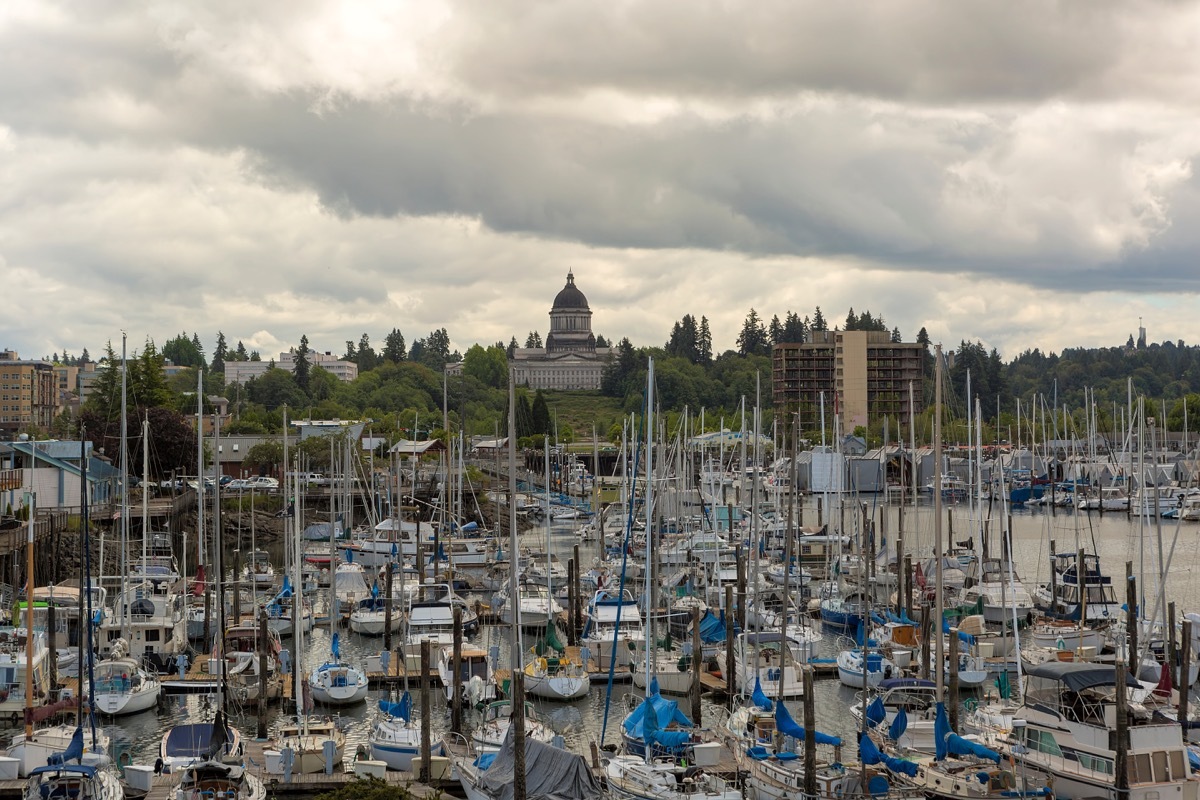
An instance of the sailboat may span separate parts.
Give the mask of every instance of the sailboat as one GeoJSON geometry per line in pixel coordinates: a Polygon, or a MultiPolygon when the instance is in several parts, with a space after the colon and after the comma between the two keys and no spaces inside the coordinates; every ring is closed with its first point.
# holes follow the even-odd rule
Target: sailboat
{"type": "Polygon", "coordinates": [[[118,638],[111,646],[108,657],[95,665],[96,676],[91,697],[97,710],[107,715],[113,716],[134,714],[153,708],[157,703],[161,693],[161,685],[156,674],[146,671],[137,659],[132,658],[126,641],[118,638]]]}
{"type": "Polygon", "coordinates": [[[84,764],[84,736],[82,727],[77,727],[66,750],[51,757],[49,763],[31,770],[22,794],[24,800],[122,800],[124,793],[115,771],[107,767],[84,764]]]}
{"type": "Polygon", "coordinates": [[[174,794],[176,800],[205,800],[218,797],[224,800],[263,800],[266,796],[266,787],[260,779],[247,771],[239,758],[228,761],[221,758],[225,749],[227,728],[223,711],[218,710],[212,726],[212,733],[207,750],[202,754],[200,759],[177,770],[179,777],[174,794]]]}
{"type": "MultiPolygon", "coordinates": [[[[111,763],[109,737],[90,720],[90,735],[85,739],[81,727],[84,717],[83,692],[79,693],[75,701],[78,724],[62,724],[36,729],[32,727],[40,715],[50,710],[33,708],[34,692],[27,672],[25,692],[29,722],[23,732],[14,735],[7,752],[8,757],[18,759],[20,776],[30,776],[37,769],[47,765],[58,754],[70,754],[72,759],[60,758],[63,762],[73,759],[88,767],[102,767],[111,763]]],[[[81,433],[81,542],[80,566],[84,585],[90,586],[89,510],[87,482],[87,462],[81,433]]],[[[88,668],[92,651],[94,626],[86,622],[94,616],[92,604],[95,595],[89,591],[79,594],[79,616],[84,623],[80,633],[81,668],[80,680],[87,680],[92,672],[88,668]]],[[[52,773],[44,772],[37,783],[39,794],[41,785],[56,785],[57,779],[52,773]]],[[[104,798],[120,798],[120,793],[109,793],[106,788],[108,781],[99,776],[104,798]]],[[[32,547],[32,536],[27,546],[32,547]]]]}
{"type": "MultiPolygon", "coordinates": [[[[304,628],[298,624],[299,605],[293,602],[293,612],[294,696],[296,703],[296,722],[282,727],[272,742],[273,748],[282,752],[291,751],[293,758],[293,772],[299,774],[323,772],[327,758],[331,759],[336,767],[341,765],[344,757],[345,735],[332,721],[310,719],[311,697],[302,664],[304,628]]],[[[299,534],[301,529],[300,510],[297,502],[292,523],[292,567],[296,586],[300,586],[301,556],[299,534]]],[[[295,491],[298,497],[300,475],[297,469],[295,491]]]]}
{"type": "MultiPolygon", "coordinates": [[[[406,690],[398,701],[381,699],[378,704],[379,714],[372,726],[368,739],[369,752],[372,759],[385,762],[388,769],[398,771],[411,771],[412,759],[419,755],[421,744],[421,727],[414,719],[411,696],[406,690]]],[[[440,755],[435,747],[433,755],[440,755]]]]}

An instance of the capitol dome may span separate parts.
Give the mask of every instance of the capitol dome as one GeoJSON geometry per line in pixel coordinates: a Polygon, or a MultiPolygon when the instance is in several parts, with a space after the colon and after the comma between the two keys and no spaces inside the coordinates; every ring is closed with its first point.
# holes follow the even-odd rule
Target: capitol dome
{"type": "Polygon", "coordinates": [[[573,273],[569,272],[566,285],[556,296],[553,303],[552,310],[569,309],[588,309],[589,305],[585,296],[575,285],[573,273]]]}

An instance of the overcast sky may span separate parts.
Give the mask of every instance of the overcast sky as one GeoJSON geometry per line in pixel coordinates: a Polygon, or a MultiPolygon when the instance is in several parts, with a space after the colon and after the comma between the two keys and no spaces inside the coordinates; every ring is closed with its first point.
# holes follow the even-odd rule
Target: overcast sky
{"type": "Polygon", "coordinates": [[[766,318],[820,307],[833,325],[852,307],[881,315],[910,341],[923,325],[935,341],[981,340],[1010,358],[1025,349],[1122,344],[1144,316],[1150,339],[1200,342],[1200,187],[1193,164],[1200,147],[1200,5],[1175,2],[907,2],[492,0],[396,2],[6,0],[0,9],[0,269],[6,302],[0,342],[27,357],[101,349],[126,330],[135,349],[149,335],[160,344],[180,331],[198,332],[210,353],[218,330],[270,356],[307,334],[314,349],[339,351],[366,331],[377,346],[394,326],[410,341],[444,326],[457,349],[547,331],[549,305],[570,269],[590,302],[597,334],[661,345],[683,313],[709,317],[716,350],[730,348],[750,307],[766,318]]]}

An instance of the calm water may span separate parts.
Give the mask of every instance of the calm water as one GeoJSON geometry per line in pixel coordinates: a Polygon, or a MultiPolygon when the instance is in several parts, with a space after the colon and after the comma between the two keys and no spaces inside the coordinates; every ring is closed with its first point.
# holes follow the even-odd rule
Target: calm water
{"type": "MultiPolygon", "coordinates": [[[[1049,540],[1055,540],[1059,551],[1074,551],[1079,544],[1100,554],[1102,566],[1120,587],[1127,560],[1134,562],[1135,572],[1143,560],[1149,577],[1144,587],[1151,604],[1156,590],[1154,575],[1158,574],[1157,536],[1151,519],[1141,531],[1138,520],[1121,514],[1085,515],[1062,510],[1018,509],[1013,513],[1013,554],[1016,567],[1030,590],[1048,579],[1049,540]]],[[[117,754],[128,752],[135,763],[153,763],[161,737],[173,724],[210,718],[212,698],[195,695],[171,696],[162,708],[100,723],[112,736],[117,754]]],[[[1167,599],[1178,601],[1180,613],[1200,609],[1194,574],[1200,564],[1200,524],[1162,521],[1161,537],[1166,550],[1174,549],[1166,584],[1167,599]]],[[[600,741],[607,694],[603,685],[595,685],[587,697],[573,703],[551,703],[534,700],[542,717],[578,752],[586,752],[590,741],[600,741]]],[[[833,679],[817,683],[816,694],[818,728],[844,736],[851,733],[853,724],[845,710],[856,694],[833,679]]],[[[358,745],[366,743],[369,725],[383,691],[372,691],[366,704],[335,711],[346,724],[348,758],[352,758],[358,745]]],[[[908,548],[916,556],[932,552],[934,529],[931,508],[920,506],[906,509],[905,535],[908,548]]],[[[356,635],[342,630],[342,655],[357,664],[380,651],[382,639],[356,635]]],[[[638,692],[631,684],[618,684],[613,687],[605,741],[615,743],[626,707],[626,696],[638,692]]],[[[328,656],[330,640],[327,626],[307,637],[304,662],[310,665],[328,656]]],[[[578,540],[571,527],[556,528],[550,537],[553,551],[565,562],[578,540]]],[[[967,505],[958,505],[951,512],[955,540],[966,539],[972,526],[967,505]]],[[[439,690],[431,693],[435,736],[449,725],[449,712],[439,690]]],[[[485,628],[474,640],[484,646],[500,645],[502,663],[508,659],[505,631],[485,628]]],[[[257,728],[253,709],[234,711],[231,721],[250,739],[257,728]]],[[[524,536],[528,546],[544,546],[545,531],[524,536]]],[[[283,719],[276,706],[267,711],[272,733],[283,719]]],[[[804,521],[810,525],[816,522],[815,501],[808,501],[804,521]]],[[[896,532],[897,509],[887,510],[889,536],[896,532]]],[[[597,545],[587,544],[582,556],[585,566],[596,553],[597,545]]],[[[869,499],[869,512],[878,525],[880,514],[874,499],[869,499]]],[[[825,640],[826,655],[836,655],[834,636],[825,640]]],[[[478,711],[466,714],[468,726],[478,719],[478,711]]],[[[706,701],[705,722],[716,719],[706,701]]],[[[690,700],[680,699],[682,708],[690,711],[690,700]]],[[[281,552],[275,551],[272,557],[281,564],[281,552]]],[[[799,718],[799,705],[793,704],[793,712],[799,718]]],[[[991,547],[994,554],[999,552],[998,542],[991,547]]]]}

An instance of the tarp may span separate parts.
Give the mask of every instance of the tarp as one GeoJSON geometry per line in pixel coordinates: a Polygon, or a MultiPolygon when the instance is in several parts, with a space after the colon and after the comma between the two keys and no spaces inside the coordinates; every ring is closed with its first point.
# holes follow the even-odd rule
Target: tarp
{"type": "Polygon", "coordinates": [[[724,642],[726,638],[726,625],[723,608],[719,616],[713,613],[709,608],[700,622],[700,638],[703,643],[712,644],[724,642]]]}
{"type": "MultiPolygon", "coordinates": [[[[801,741],[806,740],[808,736],[807,730],[796,723],[782,702],[776,704],[775,713],[777,730],[786,735],[801,741]]],[[[838,737],[817,731],[813,731],[815,743],[836,746],[841,746],[842,740],[838,737]]]]}
{"type": "Polygon", "coordinates": [[[673,752],[678,752],[690,742],[690,733],[682,730],[663,730],[660,726],[654,703],[646,706],[642,722],[644,740],[647,745],[660,747],[673,752]]]}
{"type": "Polygon", "coordinates": [[[913,777],[917,776],[918,768],[916,763],[893,757],[882,753],[866,733],[861,733],[859,740],[859,749],[862,762],[867,765],[882,763],[893,772],[913,777]]]}
{"type": "MultiPolygon", "coordinates": [[[[527,800],[600,800],[603,796],[602,790],[583,756],[546,744],[531,738],[525,738],[525,786],[527,800]]],[[[510,726],[502,745],[491,764],[479,777],[478,790],[494,800],[512,800],[514,796],[515,765],[514,760],[514,727],[510,726]]]]}
{"type": "MultiPolygon", "coordinates": [[[[971,647],[975,646],[976,640],[974,636],[960,630],[957,633],[959,640],[965,644],[971,647]]],[[[951,633],[951,627],[947,621],[943,618],[943,633],[947,634],[951,633]]]]}

